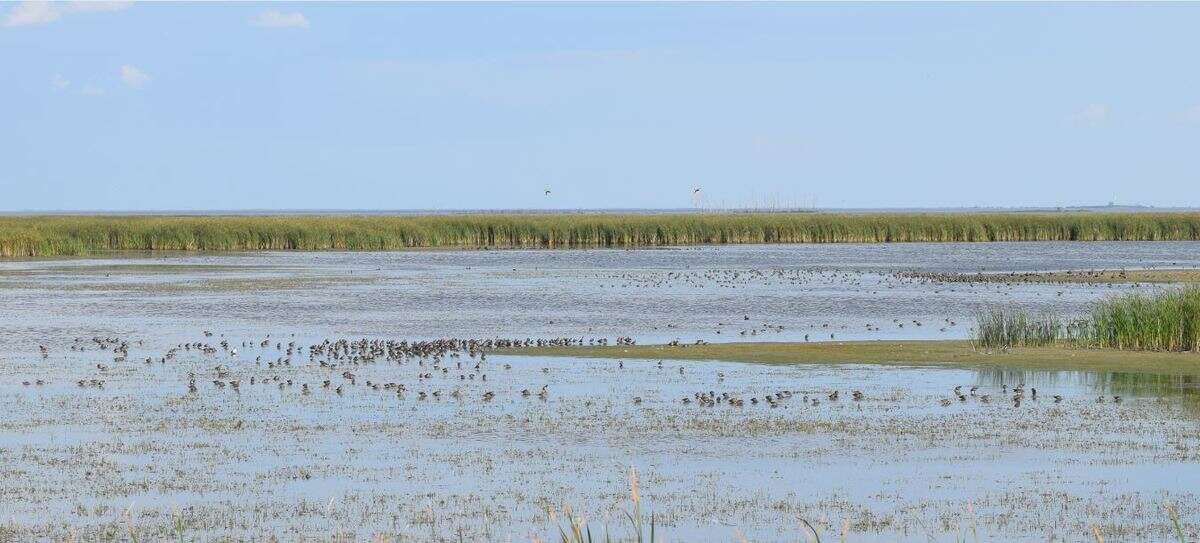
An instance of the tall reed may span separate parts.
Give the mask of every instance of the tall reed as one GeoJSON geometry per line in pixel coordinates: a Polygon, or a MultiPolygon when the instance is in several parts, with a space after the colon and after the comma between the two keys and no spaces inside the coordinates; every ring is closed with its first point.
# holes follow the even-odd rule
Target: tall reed
{"type": "Polygon", "coordinates": [[[467,248],[554,248],[633,247],[700,244],[1049,241],[1125,241],[1200,240],[1200,213],[1062,213],[710,213],[610,214],[504,214],[383,215],[161,216],[0,216],[0,256],[11,257],[78,255],[101,251],[134,250],[215,251],[274,250],[393,250],[428,247],[467,248]]]}
{"type": "Polygon", "coordinates": [[[1151,294],[1133,293],[1112,297],[1096,303],[1091,312],[1087,332],[1087,339],[1093,346],[1118,349],[1160,351],[1200,351],[1200,287],[1194,286],[1180,289],[1173,289],[1151,294]]]}
{"type": "Polygon", "coordinates": [[[980,311],[976,318],[975,341],[978,346],[989,348],[1007,348],[1025,346],[1042,346],[1049,345],[1064,337],[1066,328],[1059,318],[1051,314],[1032,315],[1027,311],[1017,308],[996,306],[980,311]]]}
{"type": "Polygon", "coordinates": [[[1150,351],[1200,352],[1200,286],[1190,286],[1151,293],[1128,293],[1107,298],[1093,303],[1087,318],[1065,323],[1060,317],[1050,314],[1033,315],[1019,308],[993,307],[980,311],[977,317],[974,340],[978,346],[990,348],[1049,345],[1060,341],[1087,347],[1150,351]]]}

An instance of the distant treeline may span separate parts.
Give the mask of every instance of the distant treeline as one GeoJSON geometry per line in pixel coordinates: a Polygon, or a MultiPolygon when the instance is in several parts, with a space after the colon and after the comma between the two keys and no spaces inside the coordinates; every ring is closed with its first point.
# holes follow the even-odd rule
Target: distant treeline
{"type": "Polygon", "coordinates": [[[77,255],[120,250],[222,251],[271,250],[398,250],[412,248],[552,248],[639,247],[704,244],[1045,241],[1073,240],[1103,241],[1200,240],[1200,213],[899,213],[849,214],[827,213],[629,214],[478,214],[403,216],[340,215],[316,216],[0,216],[0,256],[13,257],[77,255]]]}

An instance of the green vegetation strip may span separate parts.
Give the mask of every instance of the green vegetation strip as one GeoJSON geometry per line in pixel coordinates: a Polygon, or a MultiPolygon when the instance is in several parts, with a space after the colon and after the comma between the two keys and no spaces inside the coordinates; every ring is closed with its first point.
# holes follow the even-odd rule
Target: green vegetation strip
{"type": "Polygon", "coordinates": [[[105,251],[394,250],[417,248],[548,248],[634,247],[704,244],[1052,241],[1070,240],[1100,241],[1200,240],[1200,213],[1110,213],[1068,212],[1060,213],[885,213],[863,214],[805,213],[544,214],[475,214],[404,216],[336,215],[325,216],[0,216],[0,257],[24,257],[79,255],[105,251]]]}
{"type": "Polygon", "coordinates": [[[504,355],[626,359],[680,360],[716,360],[738,362],[772,363],[843,364],[848,363],[967,368],[978,367],[998,367],[1035,370],[1071,370],[1200,375],[1200,353],[1142,352],[1077,348],[1069,346],[1025,347],[1010,349],[1005,352],[975,349],[970,341],[857,341],[849,342],[787,343],[745,342],[678,346],[656,345],[542,347],[500,350],[494,353],[504,355]]]}

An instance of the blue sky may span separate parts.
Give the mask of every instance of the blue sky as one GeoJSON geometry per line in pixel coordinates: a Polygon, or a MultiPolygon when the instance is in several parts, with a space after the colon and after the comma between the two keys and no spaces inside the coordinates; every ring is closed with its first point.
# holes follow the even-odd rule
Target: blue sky
{"type": "Polygon", "coordinates": [[[820,207],[1006,206],[1128,203],[1200,207],[1200,4],[1035,4],[349,4],[5,3],[0,12],[0,210],[662,208],[690,207],[698,185],[703,206],[816,203],[820,207]]]}

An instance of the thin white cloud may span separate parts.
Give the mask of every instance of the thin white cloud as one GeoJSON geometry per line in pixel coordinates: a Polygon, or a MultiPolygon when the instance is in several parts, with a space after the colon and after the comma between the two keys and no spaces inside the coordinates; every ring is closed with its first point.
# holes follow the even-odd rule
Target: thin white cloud
{"type": "Polygon", "coordinates": [[[42,24],[61,19],[61,14],[56,7],[48,2],[40,1],[27,1],[18,4],[10,10],[6,16],[3,24],[7,27],[42,24]]]}
{"type": "Polygon", "coordinates": [[[1194,123],[1200,123],[1200,104],[1197,104],[1183,112],[1182,117],[1185,122],[1194,123]]]}
{"type": "Polygon", "coordinates": [[[152,79],[149,75],[137,67],[130,65],[123,65],[120,70],[120,76],[122,81],[128,86],[132,88],[141,88],[152,79]]]}
{"type": "Polygon", "coordinates": [[[1078,123],[1094,126],[1101,124],[1108,120],[1111,115],[1111,109],[1107,104],[1094,103],[1086,106],[1070,118],[1078,123]]]}
{"type": "Polygon", "coordinates": [[[59,74],[55,74],[52,79],[51,83],[54,88],[58,90],[63,90],[70,86],[70,81],[66,79],[63,75],[59,74]]]}
{"type": "Polygon", "coordinates": [[[250,24],[254,26],[270,28],[308,28],[310,25],[308,20],[302,13],[298,12],[285,13],[275,10],[267,10],[259,14],[250,20],[250,24]]]}
{"type": "Polygon", "coordinates": [[[69,2],[65,4],[66,13],[77,13],[106,12],[119,11],[127,9],[133,5],[133,1],[79,1],[69,2]]]}
{"type": "Polygon", "coordinates": [[[7,27],[12,27],[44,24],[56,21],[68,15],[82,13],[117,11],[125,9],[131,6],[133,2],[121,1],[110,2],[98,1],[51,2],[44,0],[27,0],[16,5],[3,17],[3,21],[0,25],[7,27]]]}
{"type": "Polygon", "coordinates": [[[106,94],[104,89],[91,84],[84,84],[79,93],[88,96],[100,96],[106,94]]]}

